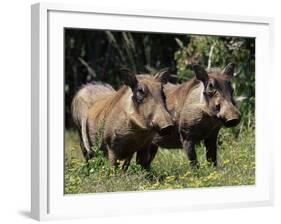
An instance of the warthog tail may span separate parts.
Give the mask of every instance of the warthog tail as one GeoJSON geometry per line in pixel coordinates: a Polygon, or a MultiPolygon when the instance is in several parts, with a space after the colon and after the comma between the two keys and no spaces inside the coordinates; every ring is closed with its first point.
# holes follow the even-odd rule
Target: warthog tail
{"type": "Polygon", "coordinates": [[[78,129],[81,142],[81,148],[86,159],[89,159],[89,155],[93,154],[92,153],[91,150],[91,146],[88,134],[87,119],[88,121],[88,111],[89,109],[95,102],[100,96],[112,93],[116,91],[109,85],[107,84],[97,83],[95,84],[88,84],[82,87],[77,93],[73,99],[71,107],[73,120],[76,125],[78,129]]]}

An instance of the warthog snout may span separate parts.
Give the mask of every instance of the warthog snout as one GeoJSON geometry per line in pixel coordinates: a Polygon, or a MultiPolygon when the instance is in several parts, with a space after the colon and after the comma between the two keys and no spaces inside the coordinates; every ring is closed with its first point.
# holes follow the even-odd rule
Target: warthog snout
{"type": "Polygon", "coordinates": [[[171,117],[169,113],[168,112],[164,107],[160,106],[159,106],[155,112],[154,118],[151,123],[153,128],[161,135],[166,135],[170,134],[171,131],[173,126],[173,122],[171,117]]]}
{"type": "Polygon", "coordinates": [[[230,119],[225,122],[225,126],[228,127],[233,127],[239,124],[240,120],[240,118],[232,118],[234,119],[230,119]]]}
{"type": "Polygon", "coordinates": [[[226,100],[221,104],[221,106],[220,111],[217,116],[222,122],[225,127],[233,127],[239,124],[240,120],[240,113],[234,104],[226,100]]]}
{"type": "Polygon", "coordinates": [[[233,127],[239,124],[240,120],[240,114],[238,110],[234,107],[230,109],[228,109],[228,113],[226,113],[226,115],[221,117],[221,119],[225,127],[233,127]]]}
{"type": "Polygon", "coordinates": [[[160,129],[159,134],[162,136],[168,135],[172,133],[173,127],[173,125],[168,125],[160,129]]]}

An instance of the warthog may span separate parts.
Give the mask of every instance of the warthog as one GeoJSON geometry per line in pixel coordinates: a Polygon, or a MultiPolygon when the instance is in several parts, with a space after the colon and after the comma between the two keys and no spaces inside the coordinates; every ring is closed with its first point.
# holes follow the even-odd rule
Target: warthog
{"type": "Polygon", "coordinates": [[[119,160],[124,160],[123,167],[125,170],[128,166],[132,156],[135,152],[149,146],[156,132],[164,134],[172,127],[172,120],[166,107],[163,89],[163,86],[167,81],[169,74],[168,68],[160,71],[153,76],[147,74],[135,75],[131,72],[127,70],[122,70],[124,85],[117,92],[109,85],[99,83],[95,84],[89,84],[80,89],[74,98],[72,104],[72,111],[73,119],[78,128],[82,151],[86,160],[94,156],[94,152],[91,149],[95,142],[100,131],[102,136],[100,149],[103,150],[108,157],[110,165],[116,166],[119,160]]]}
{"type": "Polygon", "coordinates": [[[235,65],[232,62],[223,69],[211,69],[207,72],[205,69],[198,65],[193,65],[193,69],[197,77],[180,85],[168,84],[164,86],[164,90],[166,97],[167,108],[175,122],[173,129],[170,135],[164,136],[156,135],[152,143],[148,149],[138,152],[137,159],[142,161],[148,168],[156,153],[159,146],[167,149],[175,148],[183,148],[187,155],[192,165],[197,165],[197,158],[195,148],[195,144],[204,139],[207,160],[217,166],[217,139],[219,131],[222,126],[229,127],[234,127],[240,122],[240,114],[235,105],[233,97],[233,89],[231,86],[231,78],[233,77],[235,65]]]}

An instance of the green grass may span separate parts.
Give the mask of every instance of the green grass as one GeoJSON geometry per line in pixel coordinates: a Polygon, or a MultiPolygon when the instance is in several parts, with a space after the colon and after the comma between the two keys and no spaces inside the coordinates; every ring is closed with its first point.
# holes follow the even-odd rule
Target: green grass
{"type": "Polygon", "coordinates": [[[214,167],[207,163],[205,157],[205,150],[202,145],[198,145],[196,149],[200,166],[198,170],[192,170],[185,155],[182,150],[174,150],[160,149],[157,154],[153,162],[151,171],[147,172],[137,165],[134,158],[128,170],[124,172],[119,168],[114,169],[109,167],[107,159],[100,153],[96,158],[91,160],[88,165],[85,163],[80,149],[78,136],[75,131],[65,131],[65,194],[102,192],[129,191],[189,188],[224,186],[247,185],[251,185],[255,184],[255,140],[253,127],[241,127],[241,125],[235,129],[221,129],[218,144],[218,166],[214,167]]]}

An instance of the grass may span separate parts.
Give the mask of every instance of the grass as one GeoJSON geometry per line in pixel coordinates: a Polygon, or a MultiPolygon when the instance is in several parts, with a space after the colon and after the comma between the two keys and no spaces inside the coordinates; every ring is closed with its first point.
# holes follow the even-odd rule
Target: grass
{"type": "Polygon", "coordinates": [[[226,186],[249,185],[255,184],[255,140],[253,127],[241,127],[241,125],[235,129],[221,129],[218,144],[218,166],[214,167],[207,163],[205,156],[205,150],[202,145],[198,145],[196,149],[200,166],[198,170],[192,170],[184,153],[181,149],[174,150],[160,149],[157,154],[152,164],[151,171],[147,172],[134,162],[134,159],[126,172],[122,172],[121,168],[110,168],[107,160],[102,154],[97,151],[98,155],[95,159],[90,160],[88,164],[85,163],[80,149],[79,140],[77,133],[69,130],[65,132],[65,194],[104,192],[129,191],[149,190],[170,189],[226,186]]]}

